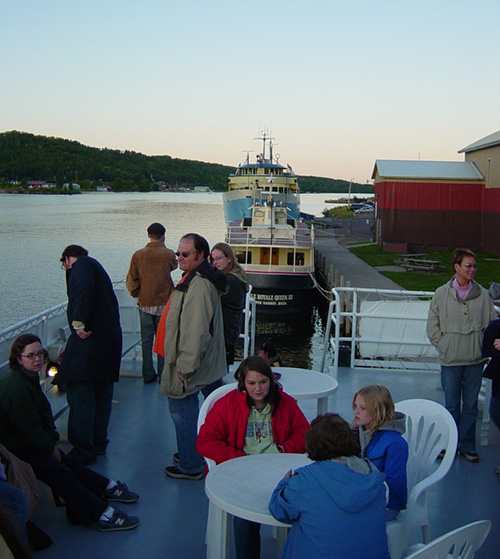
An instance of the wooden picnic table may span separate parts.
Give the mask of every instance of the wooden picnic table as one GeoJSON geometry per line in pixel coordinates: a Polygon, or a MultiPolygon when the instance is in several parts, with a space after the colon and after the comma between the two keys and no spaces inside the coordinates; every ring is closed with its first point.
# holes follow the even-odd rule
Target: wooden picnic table
{"type": "Polygon", "coordinates": [[[402,265],[405,269],[405,271],[425,271],[431,273],[440,273],[440,261],[424,259],[425,258],[416,258],[412,257],[410,258],[406,258],[402,265]]]}

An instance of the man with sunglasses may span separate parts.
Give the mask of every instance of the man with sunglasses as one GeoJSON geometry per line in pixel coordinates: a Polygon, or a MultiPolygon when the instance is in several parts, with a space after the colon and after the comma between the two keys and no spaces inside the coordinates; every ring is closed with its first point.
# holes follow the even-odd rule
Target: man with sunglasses
{"type": "Polygon", "coordinates": [[[202,458],[196,451],[197,426],[199,406],[198,394],[200,390],[206,397],[226,372],[225,347],[220,294],[226,291],[226,278],[224,273],[208,263],[209,249],[208,241],[198,234],[190,233],[182,237],[176,254],[183,277],[173,290],[165,311],[165,364],[160,383],[160,391],[168,397],[169,410],[176,429],[178,451],[173,458],[175,464],[165,468],[166,475],[175,478],[193,480],[202,479],[204,468],[202,458]]]}
{"type": "Polygon", "coordinates": [[[458,452],[470,462],[479,462],[479,456],[476,450],[476,420],[478,412],[478,398],[485,359],[482,355],[482,341],[484,332],[489,323],[496,318],[496,313],[491,299],[485,289],[473,279],[477,270],[476,255],[470,249],[456,248],[452,256],[452,262],[455,274],[451,280],[436,290],[430,305],[427,323],[427,334],[430,341],[439,350],[441,369],[441,381],[445,395],[445,405],[457,424],[459,440],[458,445],[458,452]]]}

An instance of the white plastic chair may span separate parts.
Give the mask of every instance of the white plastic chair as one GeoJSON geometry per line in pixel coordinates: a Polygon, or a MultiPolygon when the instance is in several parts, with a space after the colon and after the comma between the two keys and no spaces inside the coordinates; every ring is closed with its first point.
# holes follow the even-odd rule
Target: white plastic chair
{"type": "Polygon", "coordinates": [[[397,411],[403,412],[406,416],[406,432],[404,436],[408,443],[409,449],[409,457],[407,467],[408,496],[407,509],[401,512],[396,519],[387,522],[387,533],[391,559],[400,559],[408,545],[412,528],[418,526],[422,528],[423,543],[430,543],[430,531],[428,520],[427,490],[433,485],[442,479],[450,469],[456,454],[458,435],[456,425],[450,413],[441,405],[432,401],[420,399],[413,399],[400,402],[395,405],[397,411]],[[436,463],[438,455],[444,448],[445,452],[444,459],[436,463]]]}
{"type": "Polygon", "coordinates": [[[489,433],[491,420],[489,411],[491,399],[492,381],[491,379],[483,378],[482,381],[480,392],[478,399],[478,407],[482,414],[480,434],[480,446],[488,446],[489,438],[489,433]]]}
{"type": "MultiPolygon", "coordinates": [[[[208,413],[217,400],[221,398],[229,392],[236,389],[237,384],[231,384],[223,385],[215,390],[206,397],[199,411],[197,430],[199,432],[201,427],[204,423],[208,413]]],[[[209,500],[209,506],[207,522],[207,527],[205,541],[208,545],[209,536],[214,533],[214,527],[215,517],[212,502],[209,500]]],[[[214,460],[204,457],[209,471],[217,465],[214,460]]],[[[231,536],[228,533],[228,538],[231,536]]]]}
{"type": "MultiPolygon", "coordinates": [[[[197,429],[198,433],[201,427],[204,423],[207,415],[210,410],[213,406],[215,402],[229,392],[236,389],[237,385],[235,383],[223,385],[212,392],[205,399],[199,411],[197,429]]],[[[204,457],[207,464],[209,470],[215,466],[215,461],[206,457],[204,457]]]]}
{"type": "Polygon", "coordinates": [[[405,559],[472,559],[485,540],[490,530],[491,522],[487,520],[482,520],[459,528],[448,533],[423,546],[416,551],[405,557],[405,559]]]}

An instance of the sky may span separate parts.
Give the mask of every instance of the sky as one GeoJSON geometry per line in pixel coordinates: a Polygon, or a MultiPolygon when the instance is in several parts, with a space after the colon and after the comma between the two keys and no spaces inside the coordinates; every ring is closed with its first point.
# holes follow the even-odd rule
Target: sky
{"type": "Polygon", "coordinates": [[[247,150],[260,151],[261,143],[253,140],[263,131],[274,137],[281,164],[290,164],[296,173],[367,182],[377,159],[395,159],[463,161],[459,149],[500,129],[500,2],[496,0],[111,0],[0,0],[0,132],[14,130],[75,140],[89,146],[133,151],[236,166],[245,159],[247,150]]]}

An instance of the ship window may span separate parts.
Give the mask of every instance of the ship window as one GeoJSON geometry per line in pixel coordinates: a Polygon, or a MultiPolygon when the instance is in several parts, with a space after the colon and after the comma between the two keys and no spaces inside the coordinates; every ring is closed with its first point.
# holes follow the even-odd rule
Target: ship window
{"type": "Polygon", "coordinates": [[[252,261],[252,253],[248,251],[238,250],[240,251],[235,251],[235,257],[238,263],[241,264],[250,264],[252,261]]]}
{"type": "Polygon", "coordinates": [[[305,262],[305,254],[301,252],[288,252],[287,257],[287,265],[292,266],[292,265],[299,266],[304,266],[305,262]],[[294,260],[294,255],[295,257],[295,263],[294,260]]]}

